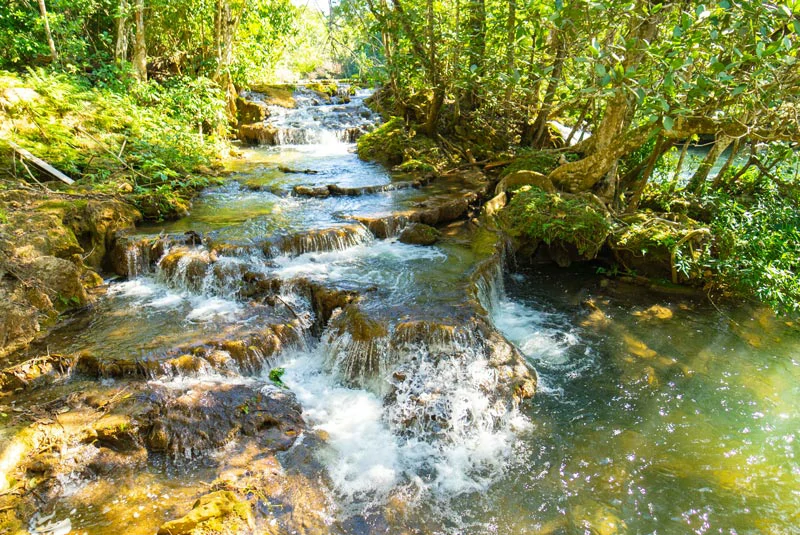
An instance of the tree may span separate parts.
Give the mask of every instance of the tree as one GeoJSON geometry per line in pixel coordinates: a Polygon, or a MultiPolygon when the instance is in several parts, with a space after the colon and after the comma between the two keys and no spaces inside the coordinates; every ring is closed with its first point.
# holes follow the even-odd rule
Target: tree
{"type": "Polygon", "coordinates": [[[144,10],[145,12],[144,0],[136,0],[135,13],[134,11],[135,27],[134,54],[133,59],[134,71],[138,80],[143,81],[147,81],[147,49],[145,37],[145,31],[144,10]]]}
{"type": "Polygon", "coordinates": [[[47,40],[53,62],[58,61],[58,56],[54,41],[51,32],[45,0],[38,0],[39,9],[42,18],[45,31],[45,35],[47,40]]]}

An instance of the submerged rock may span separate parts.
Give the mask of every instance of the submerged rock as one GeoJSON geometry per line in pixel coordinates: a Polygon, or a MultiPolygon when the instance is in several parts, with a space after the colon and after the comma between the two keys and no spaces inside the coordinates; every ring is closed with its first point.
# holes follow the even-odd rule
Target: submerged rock
{"type": "Polygon", "coordinates": [[[182,518],[164,523],[158,530],[158,535],[195,535],[217,533],[225,533],[232,534],[250,532],[255,526],[251,506],[245,501],[239,500],[233,492],[227,491],[216,491],[201,497],[195,503],[191,511],[182,518]]]}
{"type": "Polygon", "coordinates": [[[441,235],[441,234],[436,228],[420,223],[412,223],[405,228],[400,234],[399,241],[407,244],[422,245],[431,245],[437,242],[441,235]]]}

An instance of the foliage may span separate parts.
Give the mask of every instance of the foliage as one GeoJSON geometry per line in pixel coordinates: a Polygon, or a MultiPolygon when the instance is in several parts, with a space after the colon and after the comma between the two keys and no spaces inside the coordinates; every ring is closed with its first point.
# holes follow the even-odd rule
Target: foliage
{"type": "Polygon", "coordinates": [[[10,137],[20,145],[77,179],[78,187],[117,192],[121,184],[132,184],[131,192],[138,194],[153,192],[166,197],[177,196],[209,183],[208,174],[225,146],[224,140],[214,134],[200,135],[198,128],[200,121],[212,122],[218,130],[224,117],[224,103],[214,85],[202,78],[190,80],[178,79],[164,85],[153,82],[135,85],[128,94],[92,86],[85,78],[71,75],[32,71],[24,78],[5,73],[0,79],[0,93],[6,87],[24,87],[35,92],[35,102],[11,104],[5,108],[10,137]]]}
{"type": "Polygon", "coordinates": [[[281,379],[285,372],[285,368],[279,367],[278,368],[274,368],[270,370],[268,377],[271,382],[276,386],[283,388],[287,388],[285,384],[281,379]]]}
{"type": "Polygon", "coordinates": [[[776,189],[761,195],[751,204],[743,204],[738,200],[730,198],[720,201],[720,209],[712,224],[715,233],[714,254],[709,263],[721,282],[729,288],[755,297],[783,312],[800,312],[800,208],[797,190],[790,196],[780,195],[776,189]]]}
{"type": "Polygon", "coordinates": [[[573,244],[581,255],[588,258],[594,257],[605,242],[612,227],[605,209],[589,196],[562,194],[550,194],[539,188],[524,186],[514,196],[503,214],[507,226],[514,234],[521,235],[536,241],[541,240],[548,244],[557,242],[573,244]]]}

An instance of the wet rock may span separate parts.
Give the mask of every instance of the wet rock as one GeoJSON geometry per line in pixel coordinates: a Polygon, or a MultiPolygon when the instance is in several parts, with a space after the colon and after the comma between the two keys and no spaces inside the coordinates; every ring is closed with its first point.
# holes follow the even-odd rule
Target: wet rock
{"type": "Polygon", "coordinates": [[[328,228],[317,229],[296,233],[281,237],[275,244],[270,246],[275,248],[279,253],[295,256],[307,253],[341,251],[370,241],[372,237],[368,230],[361,224],[351,224],[328,228]]]}
{"type": "Polygon", "coordinates": [[[501,395],[509,396],[517,402],[530,398],[535,394],[538,381],[537,375],[528,365],[524,355],[496,329],[482,319],[475,319],[476,331],[482,332],[488,355],[490,365],[496,370],[501,395]]]}
{"type": "Polygon", "coordinates": [[[34,358],[9,368],[0,371],[0,392],[6,392],[15,390],[19,388],[28,388],[37,387],[49,383],[58,375],[66,373],[70,368],[73,361],[72,357],[54,354],[34,358]]]}
{"type": "Polygon", "coordinates": [[[527,185],[539,188],[549,193],[554,193],[557,191],[555,187],[547,176],[539,172],[528,170],[521,170],[509,174],[499,181],[495,189],[495,194],[505,193],[527,185]]]}
{"type": "Polygon", "coordinates": [[[353,218],[368,228],[373,235],[379,239],[384,239],[396,236],[401,230],[409,222],[410,218],[405,214],[387,214],[389,215],[375,217],[369,216],[359,216],[353,218]]]}
{"type": "Polygon", "coordinates": [[[389,342],[387,325],[382,321],[371,318],[356,304],[351,304],[336,311],[331,318],[325,339],[326,349],[330,366],[335,369],[350,383],[362,386],[385,371],[388,357],[390,357],[388,346],[389,342]]]}
{"type": "Polygon", "coordinates": [[[200,236],[193,232],[179,235],[150,236],[146,237],[119,235],[115,237],[113,247],[108,257],[109,268],[116,274],[130,278],[149,271],[163,255],[166,250],[181,245],[187,245],[198,244],[202,241],[200,236]]]}
{"type": "Polygon", "coordinates": [[[233,493],[229,491],[216,491],[201,497],[193,506],[192,510],[182,518],[164,523],[158,530],[158,535],[194,535],[218,533],[226,533],[231,534],[249,532],[255,527],[250,504],[241,500],[233,493]]]}
{"type": "Polygon", "coordinates": [[[400,234],[399,239],[402,243],[418,245],[431,245],[437,242],[441,235],[441,234],[436,228],[420,223],[412,223],[405,228],[400,234]]]}
{"type": "Polygon", "coordinates": [[[573,529],[583,533],[588,533],[592,535],[613,535],[627,532],[627,527],[624,521],[608,508],[597,502],[590,501],[578,505],[570,511],[570,519],[573,529]]]}
{"type": "Polygon", "coordinates": [[[673,318],[673,313],[670,308],[656,304],[644,310],[639,310],[632,313],[635,316],[645,320],[668,320],[673,318]]]}
{"type": "Polygon", "coordinates": [[[293,188],[294,194],[301,196],[322,198],[327,197],[331,194],[327,186],[308,186],[298,185],[293,188]]]}
{"type": "Polygon", "coordinates": [[[146,466],[148,458],[146,449],[141,448],[128,452],[122,452],[116,451],[110,448],[101,446],[94,457],[87,463],[87,468],[93,475],[104,476],[111,476],[116,475],[123,471],[131,472],[141,470],[146,466]]]}
{"type": "Polygon", "coordinates": [[[214,256],[206,250],[201,248],[175,247],[167,252],[160,260],[158,264],[161,271],[167,280],[178,286],[196,290],[200,289],[205,278],[215,260],[214,256]]]}
{"type": "Polygon", "coordinates": [[[268,107],[264,102],[252,100],[248,100],[238,96],[236,100],[237,116],[239,126],[240,125],[256,123],[260,123],[267,119],[270,115],[268,107]]]}
{"type": "Polygon", "coordinates": [[[332,317],[334,311],[358,300],[359,296],[357,292],[329,287],[306,280],[302,280],[295,283],[309,295],[309,299],[314,313],[315,321],[312,327],[312,334],[319,336],[332,317]]]}
{"type": "Polygon", "coordinates": [[[318,171],[311,169],[296,169],[281,165],[277,168],[282,172],[288,174],[300,174],[315,175],[319,173],[318,171]]]}
{"type": "Polygon", "coordinates": [[[155,388],[152,394],[152,409],[146,414],[139,418],[137,422],[144,431],[145,443],[150,451],[164,452],[175,458],[191,459],[224,446],[239,437],[253,437],[262,448],[274,451],[289,449],[304,427],[300,406],[289,391],[268,390],[263,392],[246,385],[222,384],[201,384],[187,390],[174,390],[163,388],[155,388]]]}
{"type": "Polygon", "coordinates": [[[250,145],[274,145],[277,143],[276,138],[278,131],[275,127],[261,123],[254,124],[246,124],[239,127],[238,134],[239,139],[244,143],[250,145]]]}

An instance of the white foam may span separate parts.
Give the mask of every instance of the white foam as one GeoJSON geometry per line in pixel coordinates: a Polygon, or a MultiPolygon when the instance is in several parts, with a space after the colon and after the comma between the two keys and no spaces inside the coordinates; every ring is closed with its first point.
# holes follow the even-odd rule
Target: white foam
{"type": "Polygon", "coordinates": [[[186,320],[193,322],[206,322],[218,319],[232,321],[236,319],[242,309],[242,305],[234,301],[217,297],[190,297],[192,309],[187,315],[186,320]]]}
{"type": "Polygon", "coordinates": [[[370,391],[345,387],[324,366],[324,356],[319,348],[289,356],[283,365],[287,371],[283,379],[297,396],[304,410],[304,416],[311,426],[328,434],[328,447],[322,458],[338,493],[350,504],[382,502],[395,492],[402,492],[411,505],[429,499],[445,502],[463,493],[486,490],[504,471],[509,464],[516,433],[528,424],[525,418],[502,402],[490,400],[486,389],[496,388],[496,376],[485,359],[477,359],[466,364],[457,358],[443,359],[437,363],[431,358],[413,365],[419,381],[411,388],[398,391],[393,399],[386,401],[370,391]],[[425,418],[438,411],[442,428],[432,429],[425,418]]]}
{"type": "Polygon", "coordinates": [[[382,402],[378,396],[367,391],[347,388],[337,383],[333,376],[323,370],[321,356],[310,352],[301,352],[289,357],[283,365],[286,370],[283,380],[297,396],[304,410],[304,416],[315,429],[325,431],[329,436],[328,444],[331,448],[325,461],[335,487],[343,495],[350,498],[362,497],[365,493],[385,495],[394,487],[401,471],[396,440],[383,420],[382,402]]]}

